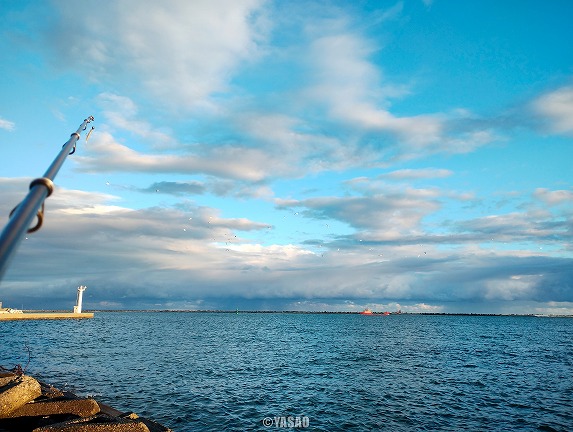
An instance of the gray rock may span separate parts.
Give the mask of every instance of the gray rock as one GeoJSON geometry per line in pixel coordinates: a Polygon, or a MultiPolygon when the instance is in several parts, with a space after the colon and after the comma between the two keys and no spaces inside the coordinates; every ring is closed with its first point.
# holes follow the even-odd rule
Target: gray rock
{"type": "Polygon", "coordinates": [[[100,410],[99,406],[95,400],[91,399],[65,399],[63,400],[54,400],[42,402],[36,402],[28,403],[10,413],[7,417],[11,418],[18,417],[31,417],[57,415],[68,414],[80,417],[89,417],[97,414],[100,410]]]}
{"type": "Polygon", "coordinates": [[[59,423],[34,429],[33,432],[151,432],[143,422],[109,417],[105,415],[98,415],[90,418],[75,420],[59,423]]]}
{"type": "Polygon", "coordinates": [[[12,412],[41,395],[41,388],[39,383],[34,379],[26,375],[22,375],[8,384],[0,388],[0,419],[8,417],[12,412]]]}

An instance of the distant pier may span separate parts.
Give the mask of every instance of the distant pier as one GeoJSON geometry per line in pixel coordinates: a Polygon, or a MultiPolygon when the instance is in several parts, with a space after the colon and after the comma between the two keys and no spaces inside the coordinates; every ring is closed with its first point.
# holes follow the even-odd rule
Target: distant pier
{"type": "Polygon", "coordinates": [[[58,311],[49,312],[47,311],[37,311],[23,312],[22,310],[2,307],[2,302],[0,302],[0,321],[29,320],[68,319],[80,319],[93,318],[94,314],[93,312],[82,312],[82,301],[83,293],[87,287],[81,285],[77,290],[77,300],[72,312],[58,311]]]}
{"type": "Polygon", "coordinates": [[[0,311],[0,321],[29,320],[66,319],[84,319],[93,318],[94,313],[84,312],[79,313],[67,312],[4,312],[0,311]]]}

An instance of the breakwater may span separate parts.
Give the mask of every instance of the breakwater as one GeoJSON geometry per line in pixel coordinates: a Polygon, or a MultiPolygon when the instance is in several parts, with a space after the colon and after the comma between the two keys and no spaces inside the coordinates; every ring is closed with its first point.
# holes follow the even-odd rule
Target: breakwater
{"type": "Polygon", "coordinates": [[[79,397],[72,393],[59,390],[20,372],[0,372],[0,432],[105,432],[109,431],[120,432],[167,432],[171,430],[147,418],[143,418],[132,412],[122,412],[99,402],[91,398],[79,397]]]}
{"type": "Polygon", "coordinates": [[[0,313],[0,321],[30,320],[42,320],[65,319],[86,319],[93,318],[94,313],[88,312],[77,313],[69,312],[28,312],[24,313],[0,313]]]}

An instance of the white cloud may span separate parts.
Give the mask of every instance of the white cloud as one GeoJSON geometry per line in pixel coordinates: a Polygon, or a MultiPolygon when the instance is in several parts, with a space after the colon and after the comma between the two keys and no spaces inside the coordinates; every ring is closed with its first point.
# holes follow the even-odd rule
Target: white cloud
{"type": "Polygon", "coordinates": [[[554,315],[573,316],[573,302],[559,302],[551,301],[537,307],[533,311],[537,314],[550,315],[554,315]]]}
{"type": "Polygon", "coordinates": [[[400,193],[379,194],[366,196],[334,197],[326,197],[312,198],[300,201],[290,200],[276,200],[277,206],[286,208],[290,207],[303,208],[302,213],[311,217],[337,220],[348,224],[357,229],[366,231],[361,233],[362,238],[374,241],[396,239],[414,235],[420,232],[420,223],[423,217],[440,208],[437,199],[437,191],[423,190],[407,190],[400,193]]]}
{"type": "Polygon", "coordinates": [[[453,172],[446,169],[427,168],[423,169],[403,169],[394,171],[378,176],[382,178],[387,178],[399,180],[410,180],[421,179],[438,178],[442,178],[452,176],[453,172]]]}
{"type": "Polygon", "coordinates": [[[132,0],[117,2],[105,2],[95,7],[88,1],[77,1],[74,8],[70,8],[68,2],[60,0],[56,2],[61,18],[50,30],[50,37],[60,55],[81,63],[93,79],[114,82],[118,79],[132,80],[137,76],[137,83],[161,99],[164,104],[182,107],[204,106],[214,93],[224,91],[233,72],[241,63],[257,56],[257,43],[261,39],[263,28],[256,18],[265,2],[258,0],[235,0],[195,1],[175,0],[167,2],[132,0]],[[76,10],[90,10],[85,14],[78,14],[76,10]]]}
{"type": "Polygon", "coordinates": [[[324,109],[326,116],[338,130],[351,136],[350,142],[343,143],[345,147],[357,146],[356,153],[362,153],[361,163],[394,157],[400,159],[410,159],[441,152],[454,153],[467,153],[498,138],[489,125],[467,122],[467,110],[458,108],[436,113],[424,113],[400,116],[393,113],[391,103],[393,99],[407,97],[413,90],[404,85],[391,83],[384,78],[382,69],[369,59],[376,51],[383,48],[357,33],[338,26],[335,32],[328,28],[311,42],[306,58],[311,72],[310,85],[305,94],[308,102],[324,109]],[[373,136],[378,138],[375,153],[364,151],[371,145],[373,136]],[[361,139],[355,137],[361,135],[368,137],[369,145],[365,145],[361,139]]]}
{"type": "Polygon", "coordinates": [[[148,154],[139,152],[125,145],[118,143],[110,133],[104,132],[97,132],[86,147],[87,156],[78,156],[74,160],[78,162],[82,170],[90,172],[103,172],[122,171],[127,172],[207,174],[219,177],[241,179],[251,181],[259,181],[264,179],[272,173],[276,168],[273,163],[274,159],[262,150],[245,148],[230,145],[215,147],[204,146],[195,148],[196,153],[184,155],[178,154],[148,154]]]}
{"type": "Polygon", "coordinates": [[[573,191],[569,190],[553,190],[553,191],[543,188],[537,188],[534,192],[534,197],[542,201],[546,204],[551,206],[556,205],[563,203],[573,203],[573,191]]]}
{"type": "MultiPolygon", "coordinates": [[[[121,88],[122,96],[111,92],[102,93],[98,98],[110,126],[128,131],[154,144],[156,150],[187,145],[176,140],[173,133],[141,119],[134,101],[153,95],[153,102],[162,109],[167,105],[178,108],[202,108],[194,113],[218,128],[220,136],[233,144],[221,150],[247,163],[244,176],[236,172],[220,176],[257,180],[281,176],[293,177],[304,173],[360,166],[377,166],[387,156],[409,158],[442,151],[457,153],[470,151],[492,140],[491,132],[471,131],[453,137],[447,136],[447,114],[426,114],[399,116],[391,112],[390,100],[407,95],[410,90],[404,85],[391,83],[384,79],[382,70],[369,59],[380,47],[351,28],[351,17],[339,9],[315,4],[321,15],[310,23],[307,9],[295,17],[272,17],[278,34],[295,23],[303,38],[288,38],[289,45],[274,48],[273,56],[266,56],[267,15],[273,8],[261,0],[198,2],[172,1],[166,4],[132,0],[116,3],[107,3],[92,14],[76,16],[65,2],[60,0],[60,20],[70,25],[54,25],[50,36],[61,56],[74,59],[74,66],[82,67],[109,88],[121,88]],[[277,71],[276,81],[294,82],[288,93],[260,91],[257,86],[240,88],[241,78],[230,87],[233,78],[260,59],[265,60],[253,69],[277,71]],[[384,145],[365,143],[363,136],[377,134],[384,145]],[[81,26],[82,32],[75,32],[75,26],[81,26]]],[[[373,13],[371,19],[385,21],[402,14],[403,2],[399,2],[381,14],[373,13]]],[[[209,167],[209,160],[217,151],[206,147],[194,150],[210,154],[197,156],[206,166],[205,173],[224,172],[209,167]]],[[[194,119],[182,135],[195,137],[194,119]]],[[[173,166],[171,162],[162,159],[161,165],[173,166]]],[[[188,172],[195,172],[193,159],[188,172]]],[[[185,109],[179,109],[177,113],[185,117],[185,109]]],[[[102,167],[110,165],[98,160],[102,167]]]]}
{"type": "Polygon", "coordinates": [[[13,131],[15,128],[15,124],[12,122],[7,120],[0,117],[0,129],[4,129],[8,131],[13,131]]]}
{"type": "Polygon", "coordinates": [[[402,312],[415,313],[440,313],[444,311],[445,307],[441,305],[433,305],[422,303],[411,305],[407,305],[402,308],[402,312]]]}
{"type": "Polygon", "coordinates": [[[396,19],[402,15],[404,6],[404,1],[398,1],[395,5],[385,10],[381,10],[378,17],[377,22],[383,22],[396,19]]]}
{"type": "Polygon", "coordinates": [[[441,135],[444,121],[434,116],[422,115],[410,117],[395,117],[389,110],[389,96],[393,96],[392,91],[382,85],[381,73],[367,58],[374,52],[374,47],[364,39],[351,33],[341,33],[334,35],[321,37],[313,41],[309,55],[309,60],[314,67],[314,77],[316,84],[309,94],[321,103],[327,102],[330,115],[334,118],[362,128],[386,131],[396,134],[410,145],[421,146],[436,142],[441,135]]]}
{"type": "Polygon", "coordinates": [[[544,95],[534,102],[533,106],[537,113],[546,118],[549,122],[549,127],[553,132],[566,134],[570,135],[573,134],[573,86],[566,86],[544,95]]]}
{"type": "MultiPolygon", "coordinates": [[[[472,235],[481,237],[481,241],[509,242],[524,241],[540,241],[545,245],[560,245],[567,241],[571,236],[568,229],[567,222],[557,219],[545,210],[529,210],[531,211],[521,213],[515,212],[507,214],[493,215],[457,223],[458,229],[461,232],[471,233],[472,235]]],[[[530,251],[530,253],[539,253],[539,251],[530,251]]],[[[474,238],[475,242],[479,238],[474,238]]]]}
{"type": "Polygon", "coordinates": [[[128,131],[151,142],[154,148],[163,148],[176,146],[176,141],[167,133],[154,129],[148,122],[142,121],[137,118],[138,109],[136,105],[130,98],[106,92],[98,95],[98,102],[103,108],[103,116],[110,122],[111,126],[128,131]]]}
{"type": "Polygon", "coordinates": [[[484,298],[488,300],[495,300],[499,299],[504,300],[517,300],[530,297],[532,292],[537,284],[539,283],[539,277],[536,275],[525,275],[521,276],[517,275],[512,275],[508,278],[500,279],[495,279],[493,278],[485,282],[485,289],[484,298]]]}

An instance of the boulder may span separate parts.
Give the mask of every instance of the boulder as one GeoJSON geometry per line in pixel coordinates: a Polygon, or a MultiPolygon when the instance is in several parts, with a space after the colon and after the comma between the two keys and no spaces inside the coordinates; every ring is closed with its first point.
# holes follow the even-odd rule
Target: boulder
{"type": "Polygon", "coordinates": [[[16,417],[31,417],[57,415],[72,415],[80,417],[89,417],[97,414],[100,410],[99,406],[95,400],[91,399],[64,399],[62,400],[53,400],[28,403],[10,413],[7,417],[13,418],[16,417]]]}
{"type": "Polygon", "coordinates": [[[37,428],[32,432],[151,432],[143,422],[117,418],[112,418],[105,415],[101,414],[85,419],[73,420],[37,428]]]}
{"type": "Polygon", "coordinates": [[[7,384],[0,388],[0,419],[6,418],[14,411],[41,395],[41,387],[37,380],[25,375],[22,375],[11,381],[7,384]]]}

